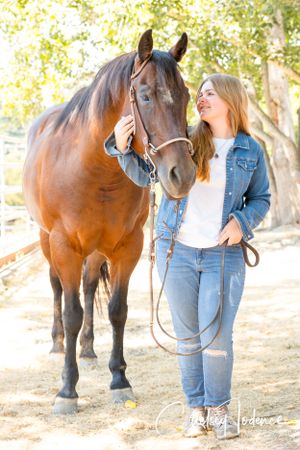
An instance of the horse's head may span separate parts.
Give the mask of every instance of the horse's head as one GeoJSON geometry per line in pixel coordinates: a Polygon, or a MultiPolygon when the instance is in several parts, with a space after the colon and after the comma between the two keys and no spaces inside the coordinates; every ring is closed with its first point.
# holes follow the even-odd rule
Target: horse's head
{"type": "MultiPolygon", "coordinates": [[[[177,64],[186,52],[187,44],[187,35],[184,33],[174,47],[167,52],[153,50],[152,30],[148,30],[142,36],[139,43],[138,50],[134,63],[134,73],[131,83],[131,93],[132,111],[135,121],[135,134],[133,140],[133,147],[142,157],[145,153],[145,147],[156,167],[158,177],[167,196],[173,198],[181,198],[187,194],[195,181],[196,169],[190,154],[191,149],[187,139],[187,131],[186,112],[189,99],[189,93],[180,74],[177,64]],[[173,142],[167,142],[177,138],[184,138],[173,142]],[[151,143],[151,147],[147,147],[147,139],[151,143]],[[162,146],[157,152],[153,149],[162,146]]],[[[128,102],[125,106],[128,112],[128,102]]]]}

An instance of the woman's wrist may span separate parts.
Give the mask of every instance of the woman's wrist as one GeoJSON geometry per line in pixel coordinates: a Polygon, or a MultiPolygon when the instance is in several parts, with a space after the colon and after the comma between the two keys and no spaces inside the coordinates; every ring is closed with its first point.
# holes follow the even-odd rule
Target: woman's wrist
{"type": "Polygon", "coordinates": [[[119,120],[114,128],[115,137],[116,143],[116,147],[119,152],[124,153],[127,151],[128,147],[128,140],[130,136],[133,133],[134,129],[134,125],[133,118],[131,115],[127,115],[129,116],[123,117],[119,120]]]}
{"type": "Polygon", "coordinates": [[[116,143],[116,147],[115,145],[116,150],[123,154],[124,154],[127,149],[127,146],[124,148],[117,143],[117,140],[116,143]]]}

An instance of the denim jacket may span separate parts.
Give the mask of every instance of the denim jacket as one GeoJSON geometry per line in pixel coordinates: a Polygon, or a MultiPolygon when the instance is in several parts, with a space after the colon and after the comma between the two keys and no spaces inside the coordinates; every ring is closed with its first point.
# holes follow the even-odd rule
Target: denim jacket
{"type": "MultiPolygon", "coordinates": [[[[254,237],[252,230],[263,220],[269,209],[270,203],[269,183],[263,151],[259,144],[251,137],[240,131],[234,141],[233,146],[229,149],[226,160],[226,183],[222,216],[221,230],[232,216],[237,220],[241,228],[244,240],[248,241],[254,237]]],[[[113,132],[104,143],[104,147],[107,154],[118,158],[119,163],[122,169],[133,182],[142,187],[149,186],[149,167],[141,157],[135,153],[133,148],[128,144],[126,152],[122,153],[116,149],[113,132]]],[[[170,238],[171,231],[176,235],[180,227],[188,199],[188,195],[179,201],[167,199],[163,194],[159,209],[156,224],[156,233],[163,238],[170,238]]]]}

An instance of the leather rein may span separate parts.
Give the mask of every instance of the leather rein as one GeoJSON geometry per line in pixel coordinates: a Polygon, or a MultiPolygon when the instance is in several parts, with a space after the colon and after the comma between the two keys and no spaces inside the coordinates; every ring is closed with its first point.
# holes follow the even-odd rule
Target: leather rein
{"type": "MultiPolygon", "coordinates": [[[[140,130],[145,153],[144,158],[150,168],[149,176],[150,180],[150,242],[149,249],[150,271],[149,275],[150,283],[150,331],[153,338],[158,346],[170,354],[180,356],[190,356],[204,351],[215,339],[220,331],[224,304],[224,281],[225,259],[225,250],[227,245],[227,241],[223,244],[222,249],[220,277],[220,298],[218,307],[213,318],[205,328],[193,336],[184,338],[178,338],[167,332],[161,323],[159,316],[159,307],[169,267],[169,264],[173,254],[175,243],[175,233],[170,228],[171,240],[166,259],[166,267],[156,306],[154,301],[153,278],[153,270],[155,262],[155,243],[162,235],[154,237],[154,228],[156,204],[155,199],[156,167],[150,155],[154,155],[172,143],[182,141],[187,143],[190,155],[194,155],[193,144],[187,137],[180,137],[171,139],[156,147],[151,142],[148,134],[145,128],[137,105],[135,89],[133,85],[133,81],[142,71],[150,59],[151,56],[143,62],[136,72],[131,75],[131,80],[129,92],[130,105],[134,123],[134,128],[133,135],[135,135],[137,127],[140,130]],[[218,325],[216,333],[209,343],[195,351],[186,353],[171,351],[159,342],[154,333],[154,311],[158,325],[164,334],[177,341],[190,341],[198,337],[212,325],[218,319],[218,325]]],[[[259,255],[256,249],[246,242],[242,240],[240,243],[243,252],[243,256],[246,264],[251,267],[255,267],[259,262],[259,255]],[[247,254],[247,248],[251,250],[255,256],[255,260],[253,264],[250,261],[247,254]]],[[[176,210],[176,230],[178,221],[179,201],[177,201],[176,210]]]]}

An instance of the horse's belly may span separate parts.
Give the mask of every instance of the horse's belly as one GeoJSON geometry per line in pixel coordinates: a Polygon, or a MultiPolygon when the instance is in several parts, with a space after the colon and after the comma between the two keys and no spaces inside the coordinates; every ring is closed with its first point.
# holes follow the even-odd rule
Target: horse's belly
{"type": "Polygon", "coordinates": [[[26,162],[24,167],[23,184],[23,194],[25,203],[28,211],[31,217],[38,225],[41,228],[48,232],[49,231],[42,217],[40,203],[40,193],[37,184],[36,178],[36,174],[31,170],[27,170],[28,167],[26,162]]]}

